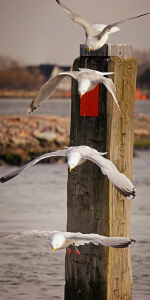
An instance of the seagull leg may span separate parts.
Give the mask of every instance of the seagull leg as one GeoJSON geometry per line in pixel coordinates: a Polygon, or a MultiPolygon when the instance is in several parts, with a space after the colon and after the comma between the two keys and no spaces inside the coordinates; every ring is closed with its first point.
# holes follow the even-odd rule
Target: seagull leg
{"type": "Polygon", "coordinates": [[[74,252],[78,255],[80,255],[80,253],[75,245],[75,249],[74,252]]]}
{"type": "Polygon", "coordinates": [[[71,250],[71,248],[70,250],[67,246],[67,254],[70,254],[71,250]]]}

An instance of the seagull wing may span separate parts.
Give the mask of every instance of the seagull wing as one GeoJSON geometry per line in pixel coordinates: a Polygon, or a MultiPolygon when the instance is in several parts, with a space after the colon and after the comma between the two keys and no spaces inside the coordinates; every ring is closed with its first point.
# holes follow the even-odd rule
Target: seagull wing
{"type": "Polygon", "coordinates": [[[126,197],[131,200],[136,196],[135,188],[131,182],[124,174],[119,172],[113,163],[109,160],[105,158],[97,151],[96,150],[89,147],[84,148],[86,147],[81,146],[79,150],[83,158],[86,159],[90,160],[94,162],[100,167],[103,174],[106,175],[107,175],[108,179],[112,182],[116,189],[125,197],[126,197]]]}
{"type": "MultiPolygon", "coordinates": [[[[103,31],[103,29],[108,25],[102,24],[92,24],[92,25],[99,33],[103,31]]],[[[117,27],[113,27],[113,29],[112,27],[109,33],[113,33],[118,31],[121,29],[117,27]]]]}
{"type": "Polygon", "coordinates": [[[100,74],[99,75],[99,79],[95,80],[93,80],[93,83],[97,83],[101,82],[105,85],[108,90],[112,95],[115,101],[120,112],[121,112],[120,109],[120,108],[117,101],[116,96],[116,89],[115,85],[112,80],[111,78],[107,78],[100,74]]]}
{"type": "Polygon", "coordinates": [[[28,107],[27,113],[30,113],[38,107],[45,101],[50,97],[50,96],[56,89],[65,76],[69,76],[75,78],[76,80],[77,76],[75,75],[79,72],[72,71],[74,72],[67,72],[59,73],[47,81],[41,88],[38,93],[35,97],[30,104],[29,109],[28,107]]]}
{"type": "Polygon", "coordinates": [[[66,240],[74,241],[74,245],[77,246],[87,244],[91,242],[96,245],[101,244],[105,246],[107,246],[117,248],[125,248],[130,246],[134,244],[135,242],[135,240],[130,238],[120,237],[107,237],[96,234],[90,233],[92,234],[83,234],[79,232],[80,233],[73,233],[68,232],[64,233],[66,240]]]}
{"type": "Polygon", "coordinates": [[[90,69],[83,68],[79,68],[78,67],[79,71],[86,72],[93,72],[94,71],[96,73],[103,75],[110,75],[115,73],[113,72],[102,72],[90,69]]]}
{"type": "Polygon", "coordinates": [[[31,231],[15,232],[17,233],[7,232],[0,232],[0,239],[8,239],[6,238],[12,239],[16,239],[22,237],[32,237],[43,238],[48,239],[52,237],[56,234],[60,232],[56,230],[57,231],[48,231],[50,230],[45,231],[33,230],[29,230],[31,231]]]}
{"type": "Polygon", "coordinates": [[[125,197],[126,197],[131,200],[136,196],[135,188],[129,179],[122,173],[118,172],[111,172],[107,174],[107,175],[109,179],[114,185],[117,190],[125,197]]]}
{"type": "Polygon", "coordinates": [[[29,167],[33,165],[46,158],[54,156],[66,156],[69,150],[69,148],[65,150],[58,150],[54,152],[44,154],[38,157],[25,165],[18,169],[8,174],[7,174],[0,178],[0,183],[3,183],[10,180],[18,175],[23,171],[29,167]]]}
{"type": "Polygon", "coordinates": [[[83,17],[82,16],[77,14],[73,12],[65,5],[60,1],[58,0],[55,1],[61,6],[71,19],[74,22],[80,25],[84,28],[86,35],[87,36],[95,36],[93,35],[97,34],[97,30],[92,26],[92,24],[83,17]]]}
{"type": "Polygon", "coordinates": [[[110,32],[113,27],[121,24],[134,19],[150,14],[150,13],[144,13],[146,14],[139,15],[135,17],[133,17],[126,19],[116,22],[113,23],[106,26],[102,31],[102,32],[95,36],[99,39],[105,34],[112,33],[110,32]]]}

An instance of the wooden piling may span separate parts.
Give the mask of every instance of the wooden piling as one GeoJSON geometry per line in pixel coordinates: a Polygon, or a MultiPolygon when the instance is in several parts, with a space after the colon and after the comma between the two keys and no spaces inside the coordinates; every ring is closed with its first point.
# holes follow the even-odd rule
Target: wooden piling
{"type": "MultiPolygon", "coordinates": [[[[104,85],[100,83],[99,92],[99,100],[98,117],[88,116],[80,116],[80,98],[77,88],[77,83],[73,78],[72,83],[71,117],[70,146],[82,145],[86,145],[96,149],[101,152],[108,152],[106,158],[110,159],[115,165],[119,171],[124,173],[132,181],[133,136],[133,126],[136,82],[137,62],[132,56],[131,51],[131,46],[125,45],[106,45],[98,51],[88,53],[84,45],[81,45],[80,53],[80,57],[75,60],[73,66],[73,70],[78,70],[78,68],[88,68],[104,72],[116,72],[111,77],[116,85],[118,102],[121,109],[121,115],[116,104],[111,95],[106,89],[104,85]]],[[[121,236],[130,237],[130,223],[131,201],[121,195],[108,180],[107,176],[103,175],[99,167],[88,160],[87,162],[75,168],[68,175],[67,223],[67,231],[87,233],[96,233],[107,236],[121,236]]],[[[79,250],[81,254],[78,257],[74,252],[73,247],[70,255],[66,255],[65,268],[65,277],[66,281],[65,290],[65,300],[92,300],[103,299],[101,300],[131,299],[132,273],[130,248],[122,249],[115,249],[102,246],[96,246],[90,243],[89,245],[80,246],[79,250]]]]}

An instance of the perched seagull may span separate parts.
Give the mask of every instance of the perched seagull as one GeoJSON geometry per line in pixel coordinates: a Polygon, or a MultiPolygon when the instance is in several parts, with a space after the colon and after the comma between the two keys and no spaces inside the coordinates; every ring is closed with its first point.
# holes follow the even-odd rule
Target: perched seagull
{"type": "Polygon", "coordinates": [[[130,181],[124,174],[119,172],[113,163],[109,160],[102,156],[108,153],[101,153],[94,149],[83,145],[81,146],[70,147],[64,150],[58,150],[54,152],[48,153],[45,154],[38,157],[20,168],[0,178],[0,183],[3,183],[15,177],[23,171],[29,167],[35,164],[41,160],[49,157],[56,156],[67,156],[68,162],[68,166],[70,170],[70,171],[77,166],[80,165],[86,161],[87,159],[95,163],[100,167],[103,174],[107,175],[108,179],[112,182],[116,189],[125,197],[126,197],[131,200],[134,199],[134,198],[136,194],[135,189],[133,185],[130,181]]]}
{"type": "Polygon", "coordinates": [[[120,111],[120,110],[116,97],[116,88],[112,80],[112,79],[104,77],[103,75],[107,75],[114,74],[114,72],[99,72],[94,70],[82,68],[79,68],[80,71],[75,71],[63,72],[59,73],[47,81],[41,88],[36,96],[32,101],[26,113],[30,113],[34,110],[50,97],[50,96],[56,89],[59,84],[65,76],[69,76],[77,80],[78,82],[78,91],[80,95],[80,99],[86,92],[88,92],[94,89],[98,83],[103,83],[112,95],[120,111]]]}
{"type": "Polygon", "coordinates": [[[67,248],[67,253],[70,254],[71,250],[67,247],[71,244],[75,247],[75,251],[74,251],[77,255],[81,253],[77,250],[76,246],[92,243],[96,245],[102,244],[102,245],[110,247],[119,248],[125,248],[134,245],[135,241],[134,239],[122,237],[107,237],[96,234],[90,233],[92,234],[83,234],[79,232],[78,233],[68,232],[53,231],[45,230],[47,231],[30,230],[32,231],[27,231],[14,233],[8,232],[0,232],[0,239],[5,239],[9,238],[12,239],[16,239],[22,237],[33,237],[49,239],[51,243],[51,246],[53,250],[53,252],[56,250],[67,248]]]}
{"type": "Polygon", "coordinates": [[[120,30],[118,27],[114,27],[120,24],[124,23],[133,19],[135,19],[141,17],[150,13],[146,13],[141,15],[116,22],[113,23],[108,25],[100,24],[93,24],[93,25],[87,20],[83,17],[73,12],[65,5],[61,2],[61,1],[57,0],[56,1],[64,10],[72,20],[74,22],[80,25],[84,28],[86,36],[86,40],[85,43],[89,50],[90,53],[90,50],[97,50],[101,48],[106,42],[108,40],[109,34],[116,32],[120,30]]]}

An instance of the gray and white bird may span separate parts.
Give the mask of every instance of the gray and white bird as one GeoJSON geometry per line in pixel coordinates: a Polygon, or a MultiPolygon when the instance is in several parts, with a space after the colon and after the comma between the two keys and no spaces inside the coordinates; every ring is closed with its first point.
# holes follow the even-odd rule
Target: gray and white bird
{"type": "Polygon", "coordinates": [[[94,149],[84,145],[80,146],[70,147],[64,150],[58,150],[54,152],[44,154],[38,157],[20,168],[0,178],[0,183],[2,183],[6,182],[15,177],[23,171],[27,169],[29,167],[35,164],[41,160],[49,157],[58,156],[67,156],[68,162],[68,166],[71,172],[72,169],[88,160],[92,161],[100,167],[103,174],[107,175],[108,179],[112,182],[116,189],[125,197],[126,197],[131,200],[134,199],[135,195],[136,195],[135,188],[131,182],[124,174],[119,172],[113,163],[109,160],[103,157],[103,155],[107,154],[107,152],[103,153],[101,153],[94,149]]]}
{"type": "Polygon", "coordinates": [[[26,113],[30,113],[38,107],[45,101],[50,97],[50,96],[56,89],[65,76],[68,76],[74,78],[78,83],[78,91],[80,95],[80,99],[86,92],[88,92],[94,89],[98,83],[103,83],[112,95],[120,111],[120,110],[116,97],[116,88],[111,78],[107,78],[103,76],[106,75],[114,74],[114,72],[99,72],[94,70],[82,68],[79,68],[80,71],[75,71],[63,72],[59,73],[47,81],[41,88],[38,93],[32,101],[26,113]]]}
{"type": "Polygon", "coordinates": [[[117,27],[116,26],[131,20],[150,14],[150,13],[147,13],[133,17],[127,19],[112,23],[108,25],[100,24],[93,24],[93,26],[90,22],[80,15],[77,14],[73,12],[65,5],[61,2],[61,1],[57,0],[56,1],[63,9],[68,15],[71,19],[72,21],[80,25],[84,28],[86,37],[86,39],[85,43],[89,50],[90,52],[90,50],[94,51],[100,49],[106,42],[108,40],[109,34],[119,31],[120,29],[117,27]]]}
{"type": "Polygon", "coordinates": [[[80,254],[76,247],[80,245],[89,244],[90,242],[94,244],[94,245],[98,245],[101,244],[105,246],[117,248],[125,248],[134,245],[135,241],[134,239],[122,237],[107,237],[92,233],[88,234],[83,234],[79,232],[77,233],[69,232],[51,231],[47,230],[45,231],[33,230],[29,230],[31,231],[26,231],[14,233],[8,232],[0,232],[0,239],[15,239],[23,237],[29,237],[33,238],[35,237],[39,238],[48,239],[50,240],[53,251],[61,249],[67,248],[67,253],[70,254],[71,250],[67,247],[72,244],[75,247],[75,251],[74,251],[77,255],[80,254]]]}

